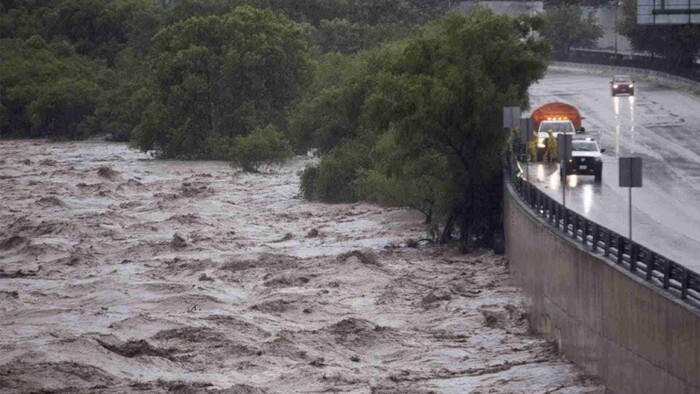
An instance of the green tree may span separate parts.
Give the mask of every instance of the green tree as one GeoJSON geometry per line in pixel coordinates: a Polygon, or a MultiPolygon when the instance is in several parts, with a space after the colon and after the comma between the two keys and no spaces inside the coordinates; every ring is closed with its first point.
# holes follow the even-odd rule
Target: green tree
{"type": "Polygon", "coordinates": [[[97,77],[104,69],[102,65],[77,54],[71,45],[65,42],[47,43],[40,36],[33,36],[26,40],[16,39],[0,39],[0,97],[8,118],[3,120],[0,135],[15,137],[36,137],[77,138],[85,136],[85,130],[77,131],[95,109],[97,97],[102,93],[97,77]]]}
{"type": "Polygon", "coordinates": [[[554,54],[568,56],[571,48],[584,48],[593,47],[598,39],[603,36],[603,31],[599,24],[592,10],[585,14],[579,5],[565,3],[547,9],[544,16],[545,20],[545,24],[541,34],[551,42],[554,54]]]}
{"type": "Polygon", "coordinates": [[[271,11],[242,6],[223,16],[194,17],[162,29],[154,38],[152,61],[154,76],[155,100],[151,114],[161,114],[164,108],[167,116],[157,116],[163,123],[153,123],[154,117],[149,115],[138,128],[138,134],[132,142],[143,150],[158,149],[166,157],[213,157],[214,151],[210,141],[223,141],[217,136],[226,136],[229,141],[240,135],[247,135],[258,127],[269,124],[276,126],[283,125],[285,108],[308,82],[310,68],[308,35],[304,27],[271,11]]]}
{"type": "Polygon", "coordinates": [[[53,7],[47,8],[42,14],[42,22],[45,38],[50,41],[55,38],[66,39],[74,45],[78,53],[92,57],[104,59],[111,65],[117,53],[130,44],[144,52],[148,49],[150,37],[159,29],[162,11],[154,2],[147,0],[62,0],[53,7]]]}
{"type": "Polygon", "coordinates": [[[376,74],[388,65],[393,56],[398,56],[399,45],[388,45],[388,46],[360,53],[352,57],[346,57],[336,54],[328,54],[316,65],[316,82],[311,88],[311,93],[295,107],[290,115],[290,134],[296,137],[297,145],[302,147],[301,151],[313,147],[318,148],[321,153],[327,152],[350,140],[358,138],[363,133],[363,108],[367,95],[376,85],[376,74]]]}
{"type": "MultiPolygon", "coordinates": [[[[458,229],[463,247],[468,248],[474,240],[488,244],[499,224],[502,156],[508,137],[501,127],[502,107],[514,105],[527,106],[529,86],[544,74],[549,53],[548,45],[533,38],[532,31],[541,25],[537,18],[524,17],[516,19],[496,15],[487,10],[477,9],[465,17],[451,14],[438,23],[425,28],[404,42],[387,46],[369,56],[364,66],[365,78],[353,77],[338,85],[337,93],[324,106],[335,111],[336,116],[353,115],[357,122],[346,135],[345,141],[322,156],[319,166],[304,177],[304,193],[331,202],[340,193],[345,199],[362,197],[385,203],[407,204],[421,209],[428,219],[437,220],[443,227],[442,240],[448,242],[454,229],[458,229]],[[341,190],[339,183],[351,189],[327,196],[324,178],[336,183],[333,190],[341,190]],[[354,96],[353,103],[346,99],[354,96]]],[[[321,109],[323,116],[333,116],[321,109]]]]}
{"type": "Polygon", "coordinates": [[[425,214],[425,224],[432,224],[434,212],[444,212],[444,207],[439,205],[442,193],[449,184],[449,177],[444,175],[449,174],[448,162],[445,156],[434,150],[426,149],[419,153],[411,152],[404,149],[397,142],[397,136],[395,131],[383,134],[377,142],[371,153],[373,164],[370,169],[361,171],[354,181],[354,188],[360,198],[384,205],[411,207],[425,214]]]}
{"type": "Polygon", "coordinates": [[[42,134],[51,136],[55,138],[65,138],[74,139],[83,138],[89,135],[89,131],[79,129],[79,125],[94,111],[96,94],[98,89],[96,85],[86,80],[77,80],[61,79],[47,85],[43,90],[41,95],[31,102],[28,108],[29,119],[33,128],[42,134]]]}
{"type": "Polygon", "coordinates": [[[98,97],[94,113],[87,119],[86,126],[97,132],[103,133],[114,141],[130,141],[132,130],[139,124],[144,110],[155,100],[151,87],[153,83],[153,75],[142,57],[133,48],[129,47],[120,52],[115,59],[115,67],[102,73],[102,89],[98,97]]]}
{"type": "Polygon", "coordinates": [[[132,129],[138,123],[142,110],[151,102],[150,75],[143,56],[150,51],[151,37],[161,25],[165,11],[149,0],[58,0],[16,0],[3,2],[0,14],[0,37],[5,37],[2,46],[4,72],[0,77],[0,89],[2,104],[8,111],[0,129],[2,135],[23,136],[44,136],[80,138],[97,133],[109,133],[117,140],[128,140],[132,129]],[[69,94],[84,95],[70,98],[69,94]]]}
{"type": "Polygon", "coordinates": [[[359,174],[370,165],[368,153],[370,147],[361,141],[351,140],[334,148],[320,159],[320,163],[316,166],[309,167],[302,176],[302,193],[306,196],[325,202],[335,203],[352,202],[357,201],[359,196],[354,186],[359,174]]]}

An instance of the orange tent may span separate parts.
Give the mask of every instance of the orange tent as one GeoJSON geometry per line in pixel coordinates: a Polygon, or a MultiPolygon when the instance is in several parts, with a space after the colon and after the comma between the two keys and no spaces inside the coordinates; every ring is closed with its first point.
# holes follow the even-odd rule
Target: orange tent
{"type": "Polygon", "coordinates": [[[559,102],[553,102],[542,105],[532,112],[531,117],[534,123],[534,129],[539,131],[539,125],[543,120],[554,119],[567,119],[572,121],[575,129],[580,129],[582,118],[578,110],[571,105],[559,102]]]}

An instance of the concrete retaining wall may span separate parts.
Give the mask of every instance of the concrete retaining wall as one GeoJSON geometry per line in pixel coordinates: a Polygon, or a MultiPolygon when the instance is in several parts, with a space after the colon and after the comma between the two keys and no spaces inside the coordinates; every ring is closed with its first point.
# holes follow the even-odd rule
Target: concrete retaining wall
{"type": "Polygon", "coordinates": [[[505,194],[505,220],[506,252],[510,261],[511,275],[526,294],[530,305],[530,319],[533,327],[556,342],[561,352],[589,373],[602,378],[607,387],[614,393],[663,393],[700,394],[700,312],[669,297],[660,290],[652,287],[599,256],[589,253],[584,247],[574,243],[535,215],[519,199],[508,184],[505,194]]]}
{"type": "Polygon", "coordinates": [[[554,61],[550,64],[549,69],[559,71],[578,73],[583,73],[591,75],[603,76],[612,78],[615,75],[629,75],[636,79],[655,82],[673,88],[685,91],[696,95],[700,95],[700,83],[695,81],[659,71],[628,67],[608,66],[602,65],[554,61]]]}

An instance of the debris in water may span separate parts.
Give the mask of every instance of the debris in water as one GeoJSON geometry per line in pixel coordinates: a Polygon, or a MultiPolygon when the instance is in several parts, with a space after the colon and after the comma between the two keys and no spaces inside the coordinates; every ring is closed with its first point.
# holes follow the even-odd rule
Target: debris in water
{"type": "Polygon", "coordinates": [[[169,360],[174,361],[172,354],[177,350],[173,349],[160,349],[153,346],[145,340],[131,340],[125,343],[119,343],[115,341],[112,343],[99,339],[95,339],[101,346],[110,351],[124,357],[131,358],[141,356],[151,356],[165,358],[169,360]]]}
{"type": "Polygon", "coordinates": [[[43,197],[38,200],[37,201],[37,205],[38,205],[45,208],[50,207],[65,207],[66,205],[63,201],[58,198],[54,196],[50,196],[52,197],[43,197]]]}
{"type": "Polygon", "coordinates": [[[171,245],[176,249],[181,249],[186,247],[187,245],[186,239],[184,237],[177,233],[175,233],[172,238],[171,245]]]}
{"type": "Polygon", "coordinates": [[[119,176],[119,172],[118,172],[107,166],[100,166],[97,172],[98,176],[102,177],[109,180],[114,180],[119,176]]]}
{"type": "Polygon", "coordinates": [[[369,250],[364,250],[362,251],[356,250],[341,254],[335,259],[341,262],[345,262],[353,257],[358,259],[362,263],[368,265],[380,266],[376,255],[373,251],[369,250]]]}

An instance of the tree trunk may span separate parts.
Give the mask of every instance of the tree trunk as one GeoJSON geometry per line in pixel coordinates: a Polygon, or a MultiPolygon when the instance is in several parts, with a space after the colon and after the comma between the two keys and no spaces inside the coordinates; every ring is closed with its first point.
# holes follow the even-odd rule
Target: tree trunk
{"type": "Polygon", "coordinates": [[[452,231],[454,225],[454,221],[455,217],[454,213],[451,213],[448,218],[447,220],[440,238],[440,244],[446,244],[451,239],[452,231]]]}
{"type": "Polygon", "coordinates": [[[424,212],[425,218],[424,224],[426,224],[427,225],[432,223],[432,216],[433,214],[432,209],[428,209],[428,211],[426,212],[424,212]]]}
{"type": "MultiPolygon", "coordinates": [[[[472,187],[468,187],[464,192],[464,197],[465,203],[462,214],[462,223],[460,231],[460,251],[463,253],[467,253],[472,250],[471,223],[471,212],[474,205],[474,192],[472,187]]],[[[469,182],[470,186],[473,182],[469,182]]]]}
{"type": "Polygon", "coordinates": [[[468,253],[471,249],[471,245],[470,241],[471,237],[470,228],[470,219],[469,215],[465,213],[463,217],[462,224],[460,231],[460,252],[464,254],[468,253]]]}

